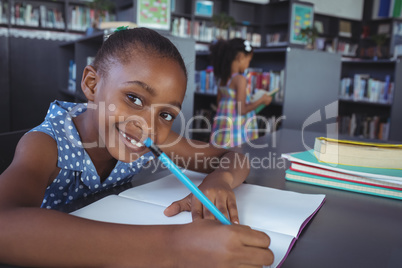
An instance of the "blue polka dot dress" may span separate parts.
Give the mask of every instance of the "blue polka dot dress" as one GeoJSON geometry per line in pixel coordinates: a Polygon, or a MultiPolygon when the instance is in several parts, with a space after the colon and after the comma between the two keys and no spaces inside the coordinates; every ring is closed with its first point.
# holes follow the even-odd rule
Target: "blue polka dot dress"
{"type": "Polygon", "coordinates": [[[38,131],[48,134],[57,142],[58,154],[57,166],[61,169],[58,175],[47,188],[41,208],[53,208],[62,204],[66,204],[74,200],[115,186],[124,184],[132,180],[134,175],[138,173],[149,160],[153,159],[153,154],[149,152],[145,154],[135,161],[130,163],[126,163],[118,161],[109,176],[102,182],[91,159],[83,147],[77,130],[71,118],[75,117],[85,111],[87,107],[86,103],[74,103],[58,101],[54,101],[50,106],[44,122],[29,132],[38,131]]]}

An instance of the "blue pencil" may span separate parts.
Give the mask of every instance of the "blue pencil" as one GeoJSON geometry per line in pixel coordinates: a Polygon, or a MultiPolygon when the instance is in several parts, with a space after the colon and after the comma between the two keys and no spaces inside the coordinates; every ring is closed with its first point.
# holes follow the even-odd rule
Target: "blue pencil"
{"type": "Polygon", "coordinates": [[[198,199],[214,216],[224,224],[229,225],[232,223],[224,216],[222,212],[217,209],[217,208],[199,189],[173,162],[158,146],[154,144],[150,138],[147,138],[144,143],[146,147],[148,147],[153,154],[160,159],[163,164],[187,187],[198,199]]]}

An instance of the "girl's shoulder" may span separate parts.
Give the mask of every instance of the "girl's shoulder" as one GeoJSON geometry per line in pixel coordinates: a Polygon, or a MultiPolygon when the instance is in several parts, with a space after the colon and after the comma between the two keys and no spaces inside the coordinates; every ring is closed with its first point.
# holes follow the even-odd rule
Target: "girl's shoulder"
{"type": "Polygon", "coordinates": [[[246,85],[247,81],[246,77],[242,74],[241,74],[235,73],[237,74],[232,75],[231,79],[228,82],[228,86],[231,88],[238,88],[240,86],[242,87],[246,85]]]}
{"type": "Polygon", "coordinates": [[[72,118],[84,112],[87,108],[87,103],[75,103],[60,101],[55,101],[51,103],[44,120],[41,124],[32,129],[28,132],[42,132],[52,137],[56,141],[61,139],[61,137],[70,136],[74,135],[75,130],[76,130],[72,120],[72,118]]]}

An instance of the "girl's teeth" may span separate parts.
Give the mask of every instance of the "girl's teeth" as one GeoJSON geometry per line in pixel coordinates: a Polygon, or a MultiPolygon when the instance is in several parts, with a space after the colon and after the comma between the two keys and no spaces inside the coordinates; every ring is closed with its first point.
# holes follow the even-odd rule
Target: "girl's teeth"
{"type": "Polygon", "coordinates": [[[129,138],[124,132],[120,131],[120,132],[124,138],[125,138],[129,141],[132,142],[130,143],[138,147],[142,147],[144,145],[140,142],[137,142],[133,139],[129,138]]]}

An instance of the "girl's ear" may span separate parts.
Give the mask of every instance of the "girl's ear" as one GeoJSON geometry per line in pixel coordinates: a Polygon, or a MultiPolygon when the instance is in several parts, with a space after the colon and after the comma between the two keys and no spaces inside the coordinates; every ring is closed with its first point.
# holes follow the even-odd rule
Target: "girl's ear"
{"type": "Polygon", "coordinates": [[[98,75],[96,71],[93,66],[89,65],[87,65],[84,70],[81,83],[81,87],[84,94],[89,101],[93,101],[96,90],[96,87],[98,79],[98,75]]]}

